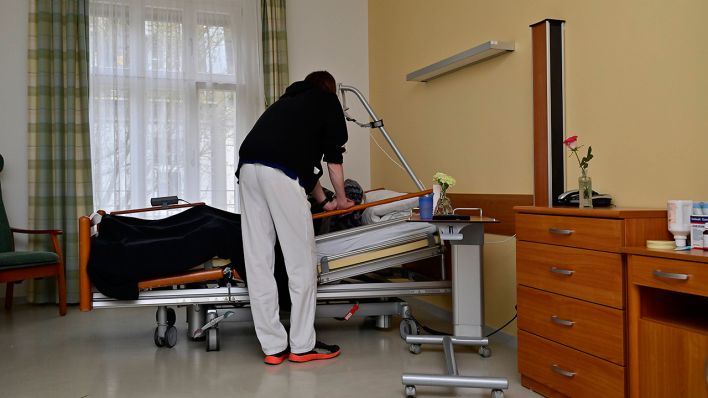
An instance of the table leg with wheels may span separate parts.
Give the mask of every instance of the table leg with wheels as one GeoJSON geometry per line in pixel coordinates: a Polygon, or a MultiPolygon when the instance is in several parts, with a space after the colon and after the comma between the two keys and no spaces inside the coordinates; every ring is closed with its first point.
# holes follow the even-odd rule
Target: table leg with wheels
{"type": "Polygon", "coordinates": [[[466,221],[453,223],[431,221],[439,226],[441,239],[449,241],[452,247],[452,285],[454,336],[425,336],[409,335],[404,338],[410,346],[419,348],[413,353],[419,352],[421,344],[433,344],[442,345],[447,370],[446,374],[412,374],[404,373],[401,380],[405,388],[406,398],[414,398],[416,394],[416,386],[429,386],[479,388],[491,389],[491,398],[504,398],[503,390],[508,389],[508,379],[497,377],[465,376],[460,374],[455,360],[454,345],[479,346],[479,354],[485,358],[492,354],[488,346],[488,339],[483,337],[483,296],[482,247],[484,238],[483,217],[476,221],[466,221]]]}

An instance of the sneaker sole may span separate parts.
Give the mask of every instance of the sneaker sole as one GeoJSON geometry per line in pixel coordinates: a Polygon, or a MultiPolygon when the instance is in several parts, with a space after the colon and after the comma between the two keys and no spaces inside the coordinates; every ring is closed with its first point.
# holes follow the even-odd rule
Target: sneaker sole
{"type": "Polygon", "coordinates": [[[327,354],[310,354],[302,355],[290,354],[288,358],[289,361],[294,362],[300,363],[305,362],[316,360],[321,360],[330,359],[338,356],[341,351],[338,351],[333,353],[327,354]]]}
{"type": "Polygon", "coordinates": [[[266,356],[264,359],[264,363],[265,363],[269,365],[276,365],[280,364],[285,361],[285,360],[288,356],[286,355],[282,355],[284,356],[266,356]]]}

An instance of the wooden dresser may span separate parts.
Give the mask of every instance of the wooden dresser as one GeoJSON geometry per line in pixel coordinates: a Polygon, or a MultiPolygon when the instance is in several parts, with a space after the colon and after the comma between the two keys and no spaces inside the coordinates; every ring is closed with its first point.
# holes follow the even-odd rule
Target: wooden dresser
{"type": "Polygon", "coordinates": [[[630,379],[630,392],[632,398],[662,398],[677,397],[708,398],[708,252],[699,250],[681,252],[649,249],[638,247],[624,249],[628,256],[628,316],[630,379]]]}
{"type": "Polygon", "coordinates": [[[548,397],[623,397],[627,395],[627,345],[625,319],[626,297],[626,256],[621,252],[625,246],[644,246],[647,239],[669,239],[665,210],[551,208],[535,207],[515,207],[516,215],[517,251],[518,364],[524,386],[548,397]]]}

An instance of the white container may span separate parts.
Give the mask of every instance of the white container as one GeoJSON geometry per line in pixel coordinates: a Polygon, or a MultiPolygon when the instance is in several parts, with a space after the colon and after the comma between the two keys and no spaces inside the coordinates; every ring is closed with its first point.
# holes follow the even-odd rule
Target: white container
{"type": "Polygon", "coordinates": [[[692,210],[692,200],[669,200],[667,205],[668,217],[668,229],[673,234],[677,247],[685,247],[687,238],[690,232],[690,218],[692,210]]]}

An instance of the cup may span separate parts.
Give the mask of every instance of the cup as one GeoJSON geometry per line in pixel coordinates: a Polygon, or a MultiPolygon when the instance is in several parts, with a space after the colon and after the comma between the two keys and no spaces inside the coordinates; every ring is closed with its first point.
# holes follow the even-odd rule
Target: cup
{"type": "Polygon", "coordinates": [[[433,215],[433,194],[427,194],[419,197],[419,215],[422,220],[431,220],[433,215]]]}

